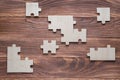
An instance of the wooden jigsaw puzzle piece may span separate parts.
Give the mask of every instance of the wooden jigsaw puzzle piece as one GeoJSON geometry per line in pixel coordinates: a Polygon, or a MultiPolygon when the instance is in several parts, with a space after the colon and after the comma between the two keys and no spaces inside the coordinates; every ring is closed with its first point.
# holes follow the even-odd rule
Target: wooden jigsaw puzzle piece
{"type": "Polygon", "coordinates": [[[60,48],[58,47],[60,46],[56,45],[56,40],[52,40],[49,44],[48,40],[44,40],[43,43],[44,44],[40,46],[43,50],[44,55],[45,54],[49,54],[48,53],[50,50],[52,54],[55,54],[56,53],[56,49],[60,48]]]}
{"type": "Polygon", "coordinates": [[[95,48],[90,48],[90,53],[89,53],[86,55],[90,57],[90,60],[99,60],[110,61],[114,61],[115,59],[115,48],[111,48],[110,45],[107,45],[107,48],[98,48],[98,50],[93,49],[95,48]]]}
{"type": "Polygon", "coordinates": [[[38,2],[27,2],[26,5],[26,16],[31,16],[33,14],[35,16],[39,16],[39,12],[41,11],[41,7],[40,9],[39,6],[38,2]]]}
{"type": "Polygon", "coordinates": [[[97,17],[97,21],[101,21],[103,25],[104,24],[105,24],[106,21],[110,21],[110,8],[97,8],[97,13],[99,13],[99,15],[97,17]]]}
{"type": "Polygon", "coordinates": [[[33,72],[33,68],[31,68],[31,65],[33,65],[33,60],[28,60],[28,58],[25,58],[25,60],[21,60],[20,57],[21,56],[17,53],[20,52],[21,48],[20,50],[20,47],[16,47],[16,44],[11,45],[13,46],[7,48],[7,73],[32,73],[33,72]]]}
{"type": "Polygon", "coordinates": [[[78,29],[74,29],[72,30],[74,31],[70,32],[66,30],[66,32],[62,38],[61,37],[61,42],[65,42],[67,46],[68,45],[69,45],[70,42],[79,42],[77,41],[81,40],[81,42],[86,42],[86,29],[82,29],[81,31],[78,31],[78,29]]]}
{"type": "Polygon", "coordinates": [[[73,20],[73,16],[65,15],[67,16],[63,15],[65,16],[61,16],[55,15],[57,16],[48,16],[48,21],[51,22],[48,26],[48,29],[53,30],[53,32],[56,32],[59,28],[61,30],[61,34],[64,34],[66,30],[71,31],[73,31],[73,25],[76,24],[76,21],[73,20]]]}

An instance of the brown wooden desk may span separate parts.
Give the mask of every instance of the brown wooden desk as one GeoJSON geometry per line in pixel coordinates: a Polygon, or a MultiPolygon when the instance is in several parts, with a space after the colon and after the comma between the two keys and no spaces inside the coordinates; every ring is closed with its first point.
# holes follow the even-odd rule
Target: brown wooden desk
{"type": "Polygon", "coordinates": [[[112,79],[116,80],[120,80],[120,0],[0,0],[0,80],[112,80],[112,79]],[[86,28],[88,32],[87,33],[87,43],[84,44],[80,42],[78,43],[70,43],[69,47],[64,45],[66,44],[60,42],[61,36],[59,31],[55,34],[51,31],[48,30],[48,23],[47,16],[50,15],[73,15],[75,20],[78,21],[74,28],[79,28],[77,29],[81,30],[81,28],[86,28]],[[34,60],[34,72],[31,74],[7,74],[6,71],[7,67],[6,63],[6,51],[7,46],[11,46],[14,42],[17,46],[21,46],[21,54],[22,58],[27,57],[29,57],[34,60]],[[86,57],[86,55],[89,51],[90,46],[91,47],[104,47],[108,44],[112,45],[111,46],[116,48],[116,61],[114,62],[90,62],[89,58],[86,57]],[[39,18],[30,18],[25,16],[25,2],[27,2],[28,1],[38,1],[40,6],[42,9],[42,11],[39,18]],[[61,46],[60,47],[58,51],[57,49],[57,55],[43,55],[40,46],[42,43],[44,39],[51,40],[53,39],[57,40],[57,44],[61,46]],[[111,9],[111,21],[106,23],[107,24],[103,25],[99,22],[97,22],[96,15],[97,17],[96,10],[97,7],[110,7],[111,9]]]}

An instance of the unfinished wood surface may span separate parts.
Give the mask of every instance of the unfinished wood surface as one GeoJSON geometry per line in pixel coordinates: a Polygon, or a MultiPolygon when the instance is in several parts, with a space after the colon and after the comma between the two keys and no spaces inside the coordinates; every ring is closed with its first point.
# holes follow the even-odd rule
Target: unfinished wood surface
{"type": "Polygon", "coordinates": [[[120,0],[0,0],[0,80],[90,80],[109,80],[114,79],[119,80],[120,78],[120,0]],[[74,15],[74,20],[78,23],[73,27],[80,30],[85,27],[87,30],[87,43],[72,43],[68,46],[66,47],[63,43],[61,44],[60,40],[61,38],[60,31],[59,31],[55,34],[48,30],[48,23],[49,25],[47,18],[48,15],[74,15]],[[19,45],[17,46],[21,46],[22,53],[21,55],[23,59],[27,56],[29,58],[34,60],[34,67],[33,65],[34,72],[31,74],[7,74],[7,46],[11,46],[13,43],[19,45]],[[116,48],[116,61],[114,62],[100,62],[102,61],[94,62],[95,61],[90,62],[89,58],[85,55],[89,52],[89,48],[93,47],[96,48],[100,47],[104,47],[108,44],[116,48]],[[28,2],[34,1],[32,2],[38,1],[40,6],[38,7],[42,8],[42,12],[40,14],[39,18],[26,18],[25,15],[25,2],[29,1],[28,2]],[[57,44],[60,48],[57,51],[57,55],[43,55],[43,53],[39,46],[43,43],[43,40],[57,40],[57,44]],[[96,9],[98,7],[110,7],[111,11],[111,20],[104,25],[101,24],[101,22],[97,22],[97,18],[96,9]]]}

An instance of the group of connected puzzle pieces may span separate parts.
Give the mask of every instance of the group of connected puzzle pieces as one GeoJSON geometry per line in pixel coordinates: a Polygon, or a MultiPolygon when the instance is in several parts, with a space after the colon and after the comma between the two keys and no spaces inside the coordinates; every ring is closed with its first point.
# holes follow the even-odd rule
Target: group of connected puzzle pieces
{"type": "MultiPolygon", "coordinates": [[[[61,34],[63,35],[61,38],[61,42],[63,42],[67,45],[69,45],[70,42],[79,42],[77,41],[81,40],[81,42],[87,42],[86,38],[87,30],[82,28],[80,32],[78,29],[74,29],[74,24],[76,24],[76,21],[73,20],[73,16],[63,15],[65,16],[53,15],[55,16],[50,15],[52,16],[48,16],[48,21],[51,23],[48,25],[48,29],[53,31],[54,32],[58,31],[56,30],[61,30],[61,34]]],[[[20,55],[18,54],[21,50],[20,47],[16,47],[16,44],[11,45],[13,46],[7,48],[7,72],[10,73],[18,73],[20,72],[25,73],[29,73],[33,72],[33,68],[31,67],[33,64],[33,60],[29,60],[26,56],[25,60],[21,60],[20,55]]],[[[93,49],[95,48],[90,48],[90,53],[89,53],[86,55],[90,57],[90,60],[94,61],[95,60],[105,60],[109,61],[113,60],[114,62],[115,58],[115,48],[111,48],[111,46],[109,45],[107,45],[107,48],[98,48],[98,50],[93,49]]],[[[56,54],[56,49],[60,48],[59,47],[59,45],[57,45],[56,40],[51,40],[51,42],[50,42],[47,40],[43,40],[43,45],[40,46],[41,49],[42,47],[44,55],[45,54],[48,54],[49,50],[52,54],[56,54]]],[[[27,2],[26,5],[26,16],[30,16],[32,15],[36,17],[40,16],[39,15],[39,12],[43,9],[39,8],[39,4],[36,2],[27,2]]],[[[110,8],[97,8],[97,13],[99,13],[99,15],[97,17],[97,21],[101,21],[104,25],[106,21],[110,21],[110,8]]]]}
{"type": "Polygon", "coordinates": [[[48,21],[52,23],[50,25],[49,23],[48,29],[54,30],[52,31],[55,32],[59,29],[61,30],[61,34],[63,34],[63,37],[61,38],[61,42],[65,42],[67,46],[68,45],[69,45],[70,42],[78,42],[79,39],[81,39],[81,42],[86,42],[86,29],[82,29],[80,32],[78,29],[74,29],[73,25],[74,26],[75,23],[76,25],[76,21],[73,20],[73,16],[48,16],[48,21]]]}

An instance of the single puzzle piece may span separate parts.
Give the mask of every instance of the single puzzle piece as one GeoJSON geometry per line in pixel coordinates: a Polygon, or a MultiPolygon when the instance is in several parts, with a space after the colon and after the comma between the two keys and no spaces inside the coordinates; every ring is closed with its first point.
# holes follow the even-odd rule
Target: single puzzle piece
{"type": "Polygon", "coordinates": [[[56,40],[52,40],[49,44],[48,40],[44,40],[43,43],[43,45],[41,45],[42,50],[43,48],[43,53],[46,54],[48,54],[49,51],[51,51],[51,53],[55,54],[56,53],[56,49],[60,47],[57,45],[56,44],[56,40]]]}
{"type": "Polygon", "coordinates": [[[98,50],[95,50],[95,48],[90,48],[90,53],[89,53],[86,55],[90,57],[90,60],[101,60],[110,61],[114,61],[115,59],[115,48],[111,48],[111,46],[109,45],[107,45],[107,48],[98,48],[98,50]]]}
{"type": "Polygon", "coordinates": [[[67,46],[68,44],[69,46],[69,42],[78,42],[80,38],[81,40],[81,42],[86,42],[86,29],[82,29],[81,33],[80,31],[79,33],[78,29],[74,29],[73,25],[74,26],[75,23],[76,25],[76,21],[73,20],[73,16],[59,16],[55,15],[57,16],[48,16],[48,21],[49,21],[52,23],[48,25],[48,29],[52,30],[51,29],[54,31],[52,32],[56,32],[59,28],[61,30],[61,34],[63,34],[63,37],[61,38],[61,42],[65,42],[67,46]]]}
{"type": "Polygon", "coordinates": [[[66,32],[66,30],[70,32],[70,31],[73,32],[73,25],[76,24],[76,21],[73,20],[73,16],[59,16],[55,15],[57,16],[48,16],[48,21],[52,23],[48,25],[48,29],[53,30],[53,32],[56,32],[59,28],[61,30],[61,34],[67,33],[66,32]]]}
{"type": "Polygon", "coordinates": [[[86,42],[86,29],[82,29],[81,31],[78,31],[78,29],[74,29],[74,31],[70,33],[65,32],[67,33],[65,34],[64,35],[61,39],[61,42],[65,42],[67,46],[68,45],[69,45],[70,42],[78,42],[80,38],[81,40],[81,42],[86,42]]]}
{"type": "Polygon", "coordinates": [[[38,2],[27,2],[26,5],[26,16],[31,16],[33,14],[35,16],[39,16],[39,12],[41,11],[41,7],[40,9],[39,6],[38,2]]]}
{"type": "Polygon", "coordinates": [[[101,14],[97,16],[97,21],[101,21],[103,25],[104,24],[105,24],[106,21],[110,21],[110,8],[97,8],[97,13],[101,14]]]}
{"type": "Polygon", "coordinates": [[[20,55],[18,54],[20,51],[21,50],[20,47],[16,47],[16,44],[11,45],[13,46],[7,48],[7,73],[32,73],[33,72],[33,68],[31,68],[31,65],[33,65],[33,60],[28,60],[27,56],[25,59],[26,60],[21,60],[20,57],[20,55]]]}

